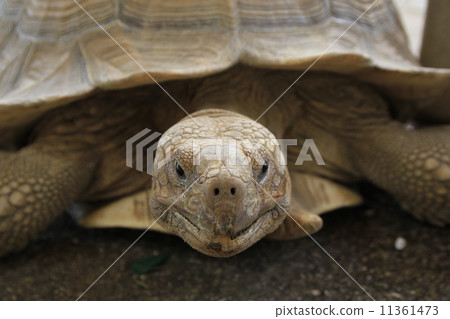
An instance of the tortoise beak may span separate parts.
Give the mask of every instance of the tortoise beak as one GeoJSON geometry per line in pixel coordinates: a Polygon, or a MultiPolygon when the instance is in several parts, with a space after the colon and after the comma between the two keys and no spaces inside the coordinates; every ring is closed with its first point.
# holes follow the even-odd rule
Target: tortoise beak
{"type": "Polygon", "coordinates": [[[168,230],[184,239],[190,246],[199,251],[210,256],[217,257],[230,257],[246,249],[262,238],[276,229],[281,224],[285,217],[285,210],[276,205],[268,211],[259,211],[254,213],[257,217],[249,224],[245,224],[246,227],[234,225],[228,217],[223,220],[217,219],[218,223],[213,228],[207,228],[196,221],[195,217],[206,214],[189,212],[178,206],[174,205],[162,218],[168,230]]]}

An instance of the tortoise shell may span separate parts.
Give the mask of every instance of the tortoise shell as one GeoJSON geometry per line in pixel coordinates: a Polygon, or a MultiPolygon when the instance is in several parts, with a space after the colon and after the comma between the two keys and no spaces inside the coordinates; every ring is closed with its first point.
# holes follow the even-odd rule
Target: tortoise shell
{"type": "Polygon", "coordinates": [[[199,77],[222,71],[238,63],[242,63],[256,67],[307,70],[324,70],[347,74],[375,85],[396,100],[424,101],[440,93],[450,82],[450,71],[421,67],[408,49],[408,42],[394,6],[390,0],[308,0],[259,1],[251,0],[213,0],[168,1],[124,0],[120,1],[98,0],[75,1],[71,0],[58,0],[12,1],[2,0],[0,6],[0,133],[30,123],[45,111],[79,98],[99,89],[118,89],[176,79],[199,77]]]}

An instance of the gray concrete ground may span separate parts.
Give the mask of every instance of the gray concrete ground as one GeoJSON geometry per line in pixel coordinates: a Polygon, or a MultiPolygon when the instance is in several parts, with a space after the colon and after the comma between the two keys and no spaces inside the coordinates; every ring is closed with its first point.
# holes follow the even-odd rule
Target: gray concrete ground
{"type": "MultiPolygon", "coordinates": [[[[217,259],[205,256],[191,249],[180,238],[149,232],[83,296],[82,300],[369,300],[368,296],[309,238],[284,242],[264,240],[239,255],[226,259],[217,259]],[[133,262],[162,252],[170,252],[170,258],[146,275],[136,275],[131,270],[133,262]]],[[[347,209],[324,215],[325,227],[314,237],[376,300],[450,300],[450,289],[449,228],[437,228],[417,221],[399,209],[393,201],[379,191],[367,186],[364,191],[369,198],[365,206],[354,209],[347,209]],[[395,239],[400,236],[406,239],[408,245],[402,250],[396,250],[394,246],[395,239]]],[[[140,231],[119,229],[107,230],[89,230],[80,228],[74,224],[68,216],[63,216],[34,243],[23,252],[0,260],[0,300],[74,300],[140,235],[140,231]]]]}

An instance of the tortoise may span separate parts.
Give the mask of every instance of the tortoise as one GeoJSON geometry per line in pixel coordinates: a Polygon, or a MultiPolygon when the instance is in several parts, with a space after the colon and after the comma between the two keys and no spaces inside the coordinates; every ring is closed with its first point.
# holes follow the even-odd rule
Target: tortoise
{"type": "MultiPolygon", "coordinates": [[[[355,183],[369,181],[391,194],[403,208],[419,219],[443,227],[450,222],[450,127],[447,123],[413,128],[400,121],[412,116],[418,109],[426,110],[450,84],[450,70],[421,67],[408,49],[408,42],[392,1],[345,0],[231,1],[224,0],[166,1],[57,1],[36,1],[0,2],[0,149],[0,256],[22,249],[66,209],[78,216],[80,224],[89,227],[128,227],[155,230],[178,235],[194,248],[207,255],[225,257],[239,253],[262,238],[291,239],[313,234],[323,226],[320,214],[342,207],[361,204],[362,200],[355,183]],[[127,166],[126,141],[138,141],[142,150],[149,140],[138,138],[148,131],[163,134],[158,142],[151,175],[127,166]],[[279,139],[291,140],[287,148],[279,139]]],[[[152,152],[146,151],[140,165],[153,162],[152,152]]]]}

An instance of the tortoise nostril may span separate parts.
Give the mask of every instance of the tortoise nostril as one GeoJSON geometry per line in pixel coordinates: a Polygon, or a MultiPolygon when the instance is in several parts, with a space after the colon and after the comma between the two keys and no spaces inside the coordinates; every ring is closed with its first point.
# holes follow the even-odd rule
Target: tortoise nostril
{"type": "Polygon", "coordinates": [[[240,204],[240,200],[245,194],[245,184],[239,179],[227,176],[219,176],[219,178],[214,177],[204,183],[203,190],[204,188],[204,194],[206,198],[213,205],[224,202],[239,202],[240,204]]]}

